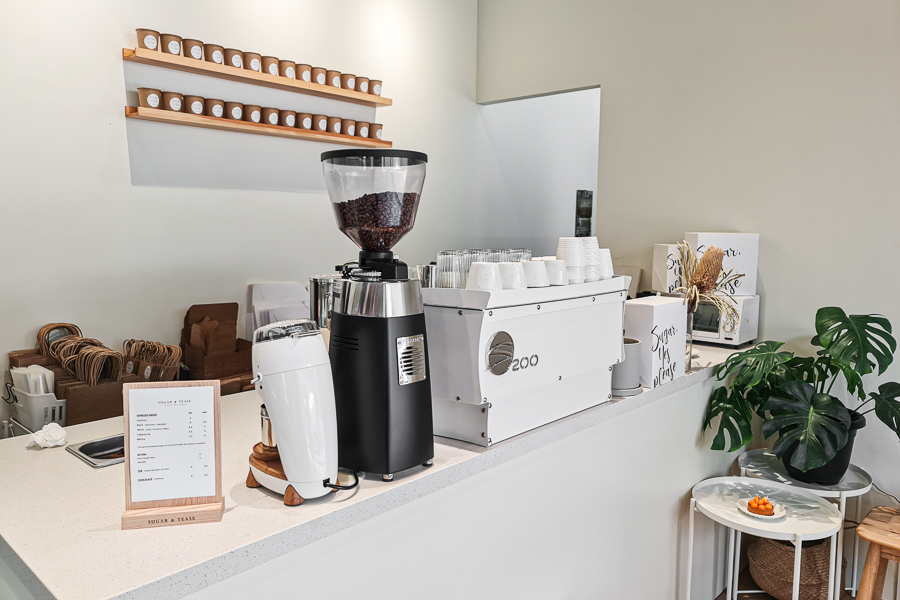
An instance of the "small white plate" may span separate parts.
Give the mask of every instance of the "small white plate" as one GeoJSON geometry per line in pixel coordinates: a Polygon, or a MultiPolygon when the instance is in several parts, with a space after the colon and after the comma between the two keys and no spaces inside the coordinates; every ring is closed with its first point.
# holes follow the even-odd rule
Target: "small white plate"
{"type": "Polygon", "coordinates": [[[782,505],[773,503],[773,515],[762,515],[751,512],[748,507],[748,503],[751,498],[745,498],[736,502],[738,509],[748,515],[755,518],[767,520],[772,520],[779,519],[785,516],[786,512],[782,505]]]}

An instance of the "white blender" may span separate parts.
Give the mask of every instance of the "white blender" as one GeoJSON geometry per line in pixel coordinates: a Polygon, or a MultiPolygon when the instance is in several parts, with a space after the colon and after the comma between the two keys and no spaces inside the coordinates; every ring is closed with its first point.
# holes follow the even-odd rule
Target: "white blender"
{"type": "Polygon", "coordinates": [[[332,372],[328,352],[321,333],[313,320],[300,319],[274,323],[255,330],[252,357],[256,388],[265,403],[261,411],[263,431],[262,441],[256,444],[249,459],[250,469],[246,483],[248,487],[263,487],[284,495],[284,505],[296,506],[308,499],[320,497],[339,489],[352,489],[359,481],[349,486],[338,485],[338,453],[336,416],[332,372]]]}

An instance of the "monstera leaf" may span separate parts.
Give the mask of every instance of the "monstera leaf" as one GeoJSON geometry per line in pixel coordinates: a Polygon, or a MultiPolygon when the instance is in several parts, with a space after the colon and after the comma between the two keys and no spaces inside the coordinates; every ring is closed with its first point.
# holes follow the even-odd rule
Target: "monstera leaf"
{"type": "Polygon", "coordinates": [[[711,428],[714,417],[721,415],[717,433],[711,446],[712,450],[725,450],[725,435],[727,431],[730,442],[728,451],[733,452],[749,442],[753,438],[750,424],[753,414],[752,406],[735,390],[730,395],[727,387],[719,387],[712,392],[703,429],[711,428]]]}
{"type": "Polygon", "coordinates": [[[764,408],[773,414],[763,423],[762,430],[766,438],[778,432],[779,438],[772,450],[780,459],[793,444],[798,443],[790,462],[792,466],[804,472],[825,465],[847,442],[851,415],[839,400],[827,394],[815,392],[815,387],[810,383],[797,380],[788,382],[781,386],[784,397],[770,397],[764,408]]]}
{"type": "Polygon", "coordinates": [[[786,363],[776,366],[770,378],[779,385],[794,378],[821,385],[828,381],[839,373],[843,373],[847,384],[848,391],[862,399],[866,398],[860,375],[850,367],[840,363],[832,357],[826,354],[821,354],[818,358],[808,357],[795,357],[786,363]]]}
{"type": "Polygon", "coordinates": [[[900,437],[900,399],[900,383],[894,382],[883,383],[878,389],[878,392],[871,392],[870,396],[875,402],[875,415],[900,437]]]}
{"type": "Polygon", "coordinates": [[[717,371],[717,376],[720,381],[731,373],[737,372],[731,387],[741,390],[745,390],[758,384],[767,378],[776,366],[788,362],[793,356],[792,352],[777,351],[785,343],[772,341],[765,341],[747,350],[730,355],[717,371]]]}
{"type": "Polygon", "coordinates": [[[817,335],[812,342],[817,343],[840,364],[850,368],[860,375],[865,375],[872,372],[877,365],[879,375],[883,373],[892,362],[897,345],[892,335],[891,323],[885,317],[878,315],[848,315],[839,307],[825,307],[818,310],[815,321],[817,335]]]}

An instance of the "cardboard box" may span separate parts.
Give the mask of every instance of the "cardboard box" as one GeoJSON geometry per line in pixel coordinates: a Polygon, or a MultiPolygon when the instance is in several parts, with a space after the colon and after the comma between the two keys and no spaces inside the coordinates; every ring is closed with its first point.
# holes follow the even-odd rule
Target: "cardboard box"
{"type": "Polygon", "coordinates": [[[685,375],[687,308],[680,298],[650,296],[642,298],[627,300],[625,304],[625,336],[640,339],[642,360],[641,373],[641,384],[653,388],[685,375]]]}
{"type": "Polygon", "coordinates": [[[759,239],[759,233],[726,233],[704,232],[685,232],[685,239],[701,257],[706,249],[712,246],[722,248],[725,253],[723,264],[723,270],[734,269],[734,273],[741,273],[745,276],[735,281],[731,289],[725,290],[734,295],[756,295],[759,239]]]}
{"type": "Polygon", "coordinates": [[[207,317],[214,321],[222,322],[230,320],[236,323],[238,318],[239,306],[235,301],[234,303],[225,303],[194,305],[190,307],[185,316],[184,325],[182,332],[181,345],[183,350],[189,345],[192,325],[200,322],[207,317]]]}
{"type": "Polygon", "coordinates": [[[681,254],[677,244],[662,244],[656,243],[654,247],[652,269],[651,288],[653,292],[673,293],[678,288],[684,286],[682,279],[683,273],[681,263],[681,254]]]}
{"type": "Polygon", "coordinates": [[[66,402],[66,426],[79,424],[123,415],[123,399],[122,388],[124,383],[143,381],[136,375],[123,374],[119,381],[105,380],[94,386],[90,386],[77,380],[66,384],[65,398],[66,402]]]}
{"type": "MultiPolygon", "coordinates": [[[[235,351],[213,354],[204,354],[203,350],[190,345],[191,325],[202,322],[206,317],[218,322],[237,321],[239,307],[238,303],[222,303],[220,304],[192,305],[186,314],[183,328],[181,345],[183,353],[183,362],[190,370],[190,379],[220,379],[251,372],[251,354],[252,342],[236,337],[235,351]]],[[[236,332],[232,327],[231,332],[236,332]]]]}
{"type": "Polygon", "coordinates": [[[237,338],[237,351],[232,353],[212,356],[204,355],[201,350],[188,345],[184,349],[184,363],[190,368],[191,379],[220,379],[252,371],[252,357],[251,353],[252,343],[247,340],[237,338]]]}
{"type": "Polygon", "coordinates": [[[57,363],[52,357],[42,355],[37,349],[28,349],[9,352],[8,355],[9,367],[25,367],[34,365],[47,366],[57,363]]]}
{"type": "Polygon", "coordinates": [[[220,394],[223,396],[242,392],[249,385],[252,390],[254,386],[249,383],[253,378],[253,374],[249,372],[221,379],[220,382],[220,394]]]}

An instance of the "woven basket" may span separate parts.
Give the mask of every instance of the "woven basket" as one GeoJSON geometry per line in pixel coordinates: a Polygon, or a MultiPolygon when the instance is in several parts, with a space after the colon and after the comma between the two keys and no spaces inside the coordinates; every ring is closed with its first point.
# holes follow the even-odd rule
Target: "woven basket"
{"type": "MultiPolygon", "coordinates": [[[[761,589],[777,600],[791,600],[792,596],[794,557],[794,547],[792,543],[761,538],[749,546],[747,551],[751,576],[761,589]]],[[[828,597],[827,593],[829,569],[830,538],[812,542],[804,542],[801,557],[800,589],[799,600],[820,600],[828,597]]],[[[841,590],[844,590],[844,578],[847,561],[843,559],[841,574],[841,590]]]]}

